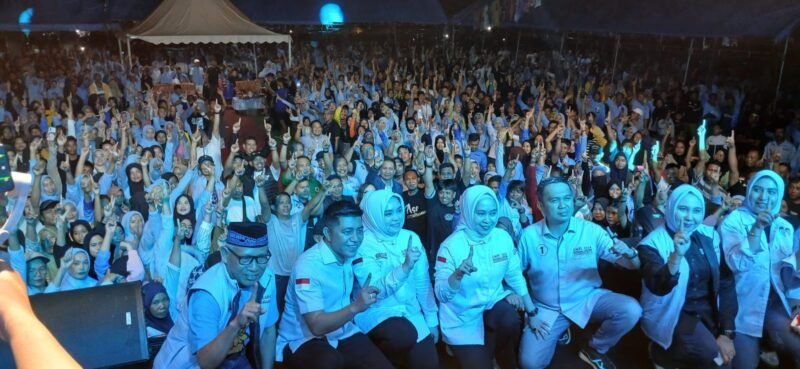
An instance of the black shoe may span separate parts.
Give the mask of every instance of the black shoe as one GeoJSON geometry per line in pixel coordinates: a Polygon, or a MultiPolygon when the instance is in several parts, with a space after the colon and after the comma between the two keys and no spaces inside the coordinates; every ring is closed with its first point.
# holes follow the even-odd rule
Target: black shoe
{"type": "Polygon", "coordinates": [[[589,364],[592,368],[597,369],[616,369],[615,365],[610,359],[607,355],[598,352],[594,349],[587,345],[586,345],[581,348],[579,355],[580,359],[589,364]]]}

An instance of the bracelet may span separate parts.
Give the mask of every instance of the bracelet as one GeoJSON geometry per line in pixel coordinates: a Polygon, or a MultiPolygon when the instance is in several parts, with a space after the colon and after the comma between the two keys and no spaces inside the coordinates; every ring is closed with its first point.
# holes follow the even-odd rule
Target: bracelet
{"type": "Polygon", "coordinates": [[[538,311],[539,311],[538,307],[534,307],[534,310],[532,311],[525,311],[525,315],[529,317],[534,317],[538,315],[538,311]]]}

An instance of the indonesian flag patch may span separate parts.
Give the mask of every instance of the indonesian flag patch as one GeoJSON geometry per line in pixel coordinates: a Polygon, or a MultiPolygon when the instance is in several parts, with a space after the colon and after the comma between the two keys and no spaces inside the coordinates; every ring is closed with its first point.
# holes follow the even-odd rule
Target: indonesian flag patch
{"type": "Polygon", "coordinates": [[[441,256],[437,256],[437,260],[438,262],[447,263],[447,259],[445,257],[441,256]]]}
{"type": "Polygon", "coordinates": [[[295,282],[296,284],[296,288],[300,290],[308,290],[311,286],[311,282],[310,278],[297,278],[295,282]]]}

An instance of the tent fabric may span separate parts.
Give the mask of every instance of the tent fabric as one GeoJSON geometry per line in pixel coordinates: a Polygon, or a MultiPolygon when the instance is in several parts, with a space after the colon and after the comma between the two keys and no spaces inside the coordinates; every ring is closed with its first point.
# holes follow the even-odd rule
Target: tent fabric
{"type": "Polygon", "coordinates": [[[796,0],[729,0],[725,1],[707,0],[642,1],[634,0],[611,0],[602,4],[580,0],[541,0],[537,6],[529,5],[527,0],[485,0],[474,3],[453,16],[451,20],[454,24],[482,27],[484,23],[495,26],[528,28],[555,31],[631,33],[686,37],[740,37],[751,36],[784,39],[800,24],[800,3],[796,0]],[[505,12],[510,7],[510,13],[520,15],[516,21],[505,12]],[[514,8],[521,5],[527,7],[521,12],[514,8]],[[497,17],[492,13],[501,13],[497,17]]]}
{"type": "Polygon", "coordinates": [[[398,23],[428,25],[447,24],[448,20],[439,0],[307,0],[233,0],[235,4],[255,22],[259,24],[285,24],[320,25],[320,10],[323,5],[330,3],[337,4],[341,8],[344,18],[344,24],[367,24],[398,23]]]}
{"type": "Polygon", "coordinates": [[[129,38],[138,39],[157,44],[194,43],[291,43],[290,35],[283,35],[270,31],[255,24],[228,0],[165,0],[141,23],[127,32],[129,38]]]}

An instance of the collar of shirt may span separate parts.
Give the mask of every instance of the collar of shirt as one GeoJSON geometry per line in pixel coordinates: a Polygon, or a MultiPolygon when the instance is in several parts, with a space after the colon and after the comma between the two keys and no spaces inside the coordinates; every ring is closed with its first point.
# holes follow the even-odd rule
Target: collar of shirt
{"type": "Polygon", "coordinates": [[[320,248],[321,258],[322,262],[326,265],[335,263],[342,265],[345,263],[340,263],[338,259],[331,248],[327,243],[328,242],[324,241],[319,242],[324,246],[320,248]]]}
{"type": "MultiPolygon", "coordinates": [[[[541,233],[543,236],[547,236],[554,239],[559,239],[549,228],[546,221],[542,223],[542,229],[541,233]]],[[[565,235],[569,233],[575,233],[574,224],[570,218],[570,220],[567,229],[564,233],[564,235],[565,235]]]]}

